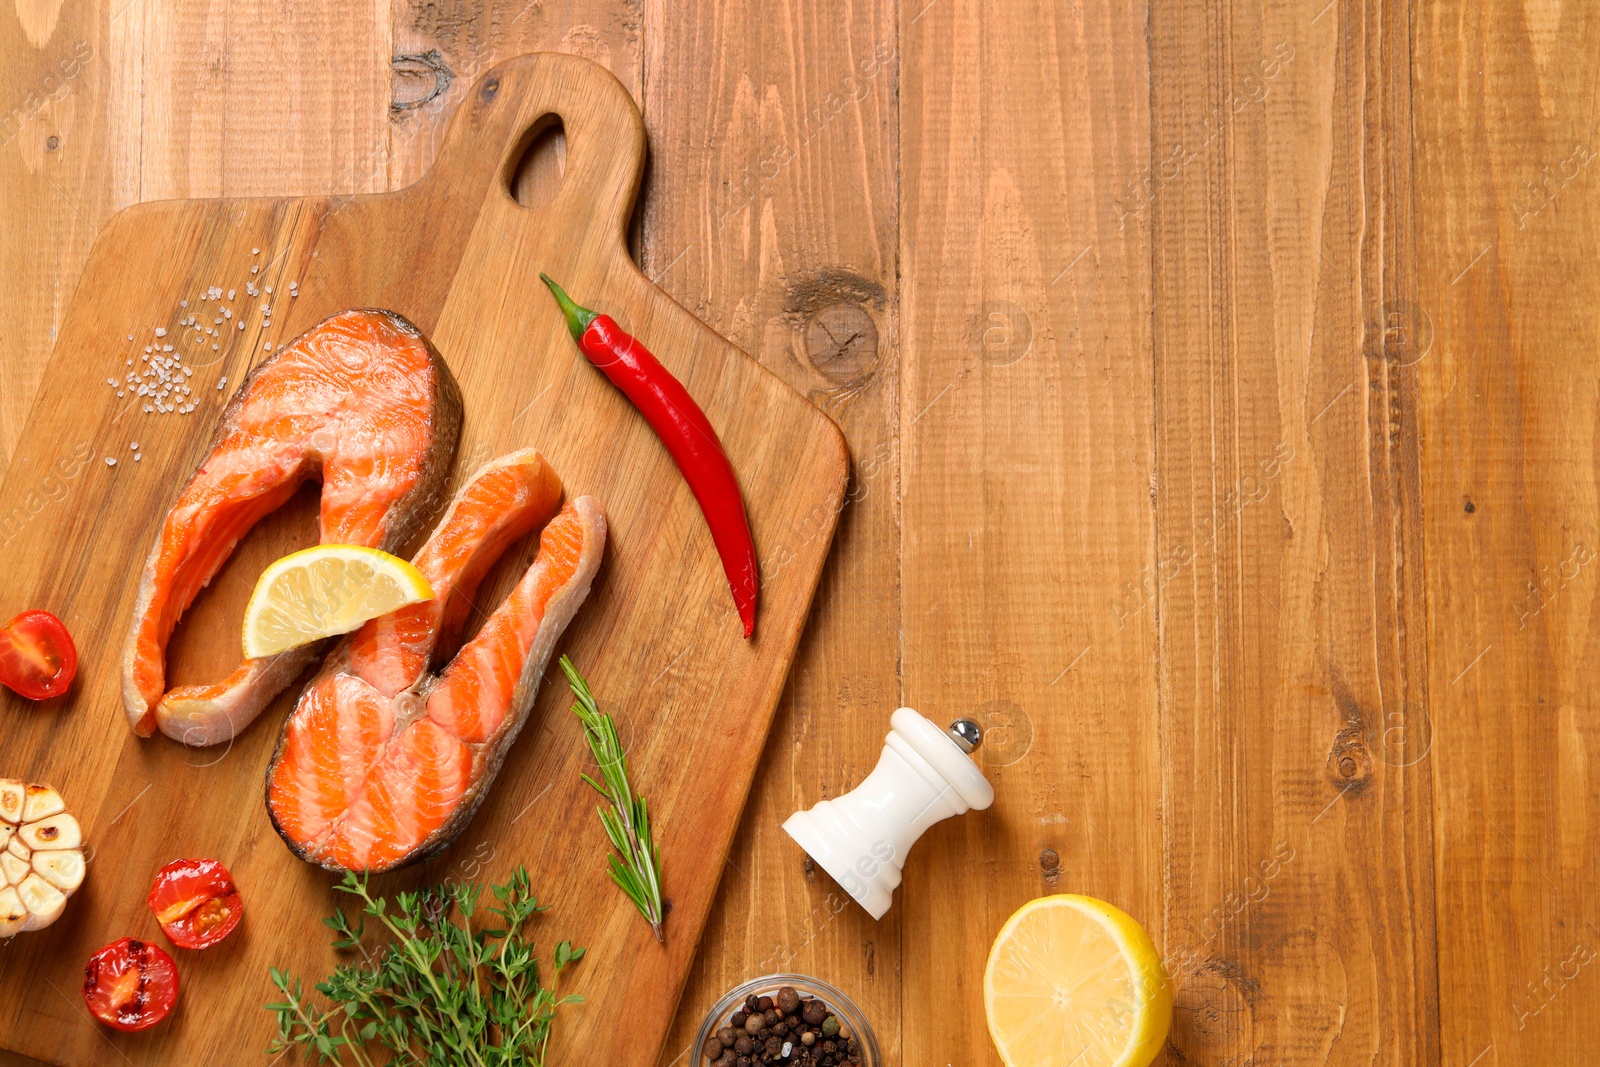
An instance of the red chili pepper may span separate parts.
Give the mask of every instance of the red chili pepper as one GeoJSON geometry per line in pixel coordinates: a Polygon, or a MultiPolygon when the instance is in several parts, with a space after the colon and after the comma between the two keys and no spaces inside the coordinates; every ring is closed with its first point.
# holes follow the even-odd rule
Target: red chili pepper
{"type": "Polygon", "coordinates": [[[706,518],[730,585],[746,638],[752,635],[758,596],[758,570],[751,531],[735,474],[717,435],[705,415],[681,383],[660,364],[655,357],[608,316],[577,305],[553,279],[541,274],[561,307],[572,334],[585,356],[627,396],[658,435],[684,476],[706,518]]]}

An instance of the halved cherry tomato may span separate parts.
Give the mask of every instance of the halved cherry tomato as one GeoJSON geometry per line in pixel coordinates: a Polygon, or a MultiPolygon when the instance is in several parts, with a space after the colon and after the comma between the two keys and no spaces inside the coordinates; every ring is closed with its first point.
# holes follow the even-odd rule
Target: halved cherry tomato
{"type": "Polygon", "coordinates": [[[42,609],[22,612],[0,629],[0,682],[28,699],[41,700],[62,695],[70,686],[77,670],[77,653],[69,632],[58,618],[42,609]]]}
{"type": "Polygon", "coordinates": [[[208,859],[180,859],[168,864],[159,872],[148,898],[148,904],[166,936],[179,948],[204,949],[219,942],[235,929],[242,916],[242,901],[228,871],[220,862],[208,859]]]}
{"type": "Polygon", "coordinates": [[[157,946],[127,936],[97,951],[85,966],[83,990],[88,1009],[98,1020],[118,1030],[132,1032],[148,1029],[166,1017],[176,1002],[180,985],[177,970],[171,957],[157,946]]]}

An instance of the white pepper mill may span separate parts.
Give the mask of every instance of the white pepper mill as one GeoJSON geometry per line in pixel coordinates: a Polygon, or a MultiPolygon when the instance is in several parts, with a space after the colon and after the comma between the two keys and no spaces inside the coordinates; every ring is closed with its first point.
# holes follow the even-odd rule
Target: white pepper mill
{"type": "Polygon", "coordinates": [[[790,816],[782,828],[875,919],[881,919],[891,905],[893,890],[900,884],[902,866],[912,846],[929,827],[945,818],[992,805],[994,790],[969,756],[982,741],[981,729],[970,719],[958,719],[945,731],[909,707],[895,710],[883,752],[873,772],[850,793],[790,816]]]}

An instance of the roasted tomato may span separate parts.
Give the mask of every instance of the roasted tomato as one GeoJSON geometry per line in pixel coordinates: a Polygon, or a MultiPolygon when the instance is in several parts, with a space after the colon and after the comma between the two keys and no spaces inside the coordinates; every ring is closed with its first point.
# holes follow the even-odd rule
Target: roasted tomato
{"type": "Polygon", "coordinates": [[[85,968],[83,990],[87,1006],[95,1018],[119,1031],[135,1032],[154,1026],[167,1016],[176,1002],[179,986],[178,973],[172,958],[159,947],[126,936],[91,955],[85,968]]]}
{"type": "Polygon", "coordinates": [[[166,865],[158,874],[148,898],[148,905],[167,937],[178,947],[188,949],[204,949],[219,942],[235,929],[242,916],[242,902],[229,872],[220,862],[208,859],[180,859],[166,865]]]}
{"type": "Polygon", "coordinates": [[[60,696],[70,687],[77,669],[77,652],[67,629],[57,617],[43,610],[30,610],[20,614],[0,629],[0,682],[26,698],[40,700],[60,696]]]}

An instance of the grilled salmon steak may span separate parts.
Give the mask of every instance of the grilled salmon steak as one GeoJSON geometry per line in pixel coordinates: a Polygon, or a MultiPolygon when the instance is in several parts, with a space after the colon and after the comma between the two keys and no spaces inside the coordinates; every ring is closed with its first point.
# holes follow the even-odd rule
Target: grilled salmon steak
{"type": "Polygon", "coordinates": [[[392,551],[404,546],[439,501],[459,434],[462,407],[458,387],[442,359],[414,325],[395,313],[379,310],[350,310],[322,321],[252,370],[224,411],[211,450],[165,517],[144,566],[123,659],[123,697],[130,724],[141,737],[160,731],[191,746],[225,742],[246,726],[320,653],[322,642],[245,662],[220,683],[166,689],[166,646],[179,619],[257,521],[289,500],[307,479],[321,476],[320,538],[323,543],[353,544],[392,551]]]}
{"type": "Polygon", "coordinates": [[[436,597],[370,621],[336,646],[286,722],[267,774],[267,804],[275,827],[296,856],[333,870],[384,871],[424,859],[446,848],[476,813],[532,706],[552,649],[586,597],[600,561],[607,532],[598,502],[582,496],[561,507],[562,484],[539,452],[524,449],[490,462],[469,478],[414,562],[428,580],[436,597]],[[512,542],[542,525],[537,556],[509,595],[439,674],[431,673],[435,653],[457,638],[482,575],[512,542]]]}

